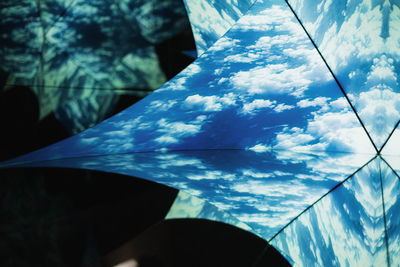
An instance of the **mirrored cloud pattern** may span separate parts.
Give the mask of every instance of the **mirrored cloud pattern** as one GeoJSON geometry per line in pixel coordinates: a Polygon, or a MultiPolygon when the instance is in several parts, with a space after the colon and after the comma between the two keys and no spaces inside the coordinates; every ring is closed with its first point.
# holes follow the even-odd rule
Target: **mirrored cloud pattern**
{"type": "Polygon", "coordinates": [[[385,227],[383,219],[383,208],[381,198],[382,193],[380,176],[382,160],[378,157],[314,205],[288,226],[272,240],[272,244],[300,266],[387,266],[387,251],[385,239],[385,227]]]}
{"type": "Polygon", "coordinates": [[[289,2],[299,17],[306,29],[313,39],[326,61],[333,71],[349,97],[371,136],[378,150],[382,147],[397,123],[400,119],[400,93],[398,86],[400,39],[399,29],[400,15],[400,4],[395,1],[342,1],[335,3],[329,0],[322,1],[317,5],[312,0],[290,0],[289,2]]]}
{"type": "MultiPolygon", "coordinates": [[[[217,20],[211,22],[228,31],[214,43],[221,33],[211,31],[201,15],[189,14],[199,32],[197,42],[198,48],[211,46],[191,65],[164,86],[138,103],[104,122],[80,134],[51,146],[8,162],[2,166],[46,166],[79,168],[108,171],[147,179],[180,189],[180,193],[168,217],[196,217],[217,220],[250,230],[270,241],[284,255],[300,266],[397,265],[399,231],[397,219],[400,162],[398,157],[399,129],[390,135],[400,117],[397,87],[399,33],[394,25],[398,19],[399,5],[391,1],[321,1],[319,5],[307,0],[289,1],[347,94],[343,94],[330,72],[285,1],[256,1],[243,18],[237,19],[246,6],[237,7],[239,1],[225,1],[233,10],[225,17],[225,5],[218,8],[209,1],[186,2],[189,11],[199,3],[204,14],[208,12],[217,20]],[[376,149],[358,120],[348,100],[353,104],[375,143],[376,149]],[[378,152],[386,142],[382,155],[378,152]],[[203,30],[195,23],[205,25],[203,30]]],[[[97,59],[83,59],[82,64],[94,64],[97,59]]],[[[97,58],[112,58],[100,53],[97,58]]]]}

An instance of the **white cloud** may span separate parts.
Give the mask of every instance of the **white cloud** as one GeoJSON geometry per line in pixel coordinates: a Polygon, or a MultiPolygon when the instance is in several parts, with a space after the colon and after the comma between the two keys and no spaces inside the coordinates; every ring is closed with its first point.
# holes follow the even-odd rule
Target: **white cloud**
{"type": "Polygon", "coordinates": [[[266,173],[258,172],[251,170],[247,169],[243,169],[245,170],[242,170],[242,175],[247,176],[245,177],[262,178],[266,178],[273,177],[273,174],[271,173],[266,173]]]}
{"type": "Polygon", "coordinates": [[[232,28],[239,30],[244,31],[254,30],[257,31],[267,31],[272,29],[272,25],[269,25],[272,23],[267,23],[271,20],[268,17],[268,15],[246,15],[241,18],[238,22],[240,23],[232,28]]]}
{"type": "Polygon", "coordinates": [[[274,108],[274,112],[275,111],[279,113],[283,111],[292,109],[295,107],[292,105],[288,105],[280,103],[281,104],[279,104],[274,108]]]}
{"type": "Polygon", "coordinates": [[[225,180],[232,181],[235,179],[235,175],[233,174],[227,173],[220,171],[205,171],[204,173],[198,174],[190,174],[186,176],[188,179],[193,180],[210,180],[221,179],[225,180]]]}
{"type": "MultiPolygon", "coordinates": [[[[252,45],[248,46],[247,50],[247,54],[241,54],[233,59],[242,62],[251,62],[257,58],[248,56],[256,54],[260,57],[265,58],[266,64],[247,70],[240,71],[231,76],[230,80],[233,86],[244,89],[251,94],[260,94],[264,93],[279,94],[291,94],[295,96],[301,96],[306,89],[313,83],[317,81],[332,80],[320,57],[302,29],[294,18],[292,14],[278,6],[274,6],[270,9],[264,10],[260,16],[262,23],[267,26],[270,23],[273,27],[272,36],[262,36],[252,45]]],[[[248,22],[258,23],[253,17],[249,16],[248,22]]]]}
{"type": "Polygon", "coordinates": [[[164,101],[158,100],[154,100],[147,106],[146,111],[147,112],[159,112],[166,111],[170,109],[178,103],[176,100],[168,100],[164,101]]]}
{"type": "Polygon", "coordinates": [[[344,97],[342,97],[330,102],[329,104],[332,108],[336,109],[345,110],[350,108],[350,106],[346,98],[344,97]]]}
{"type": "Polygon", "coordinates": [[[321,106],[319,107],[327,106],[327,101],[331,99],[330,98],[324,97],[318,97],[312,100],[306,99],[300,100],[297,104],[298,107],[304,108],[308,107],[312,107],[321,106]]]}
{"type": "Polygon", "coordinates": [[[157,90],[156,89],[155,93],[160,92],[172,90],[172,91],[177,90],[186,90],[186,81],[202,70],[198,63],[195,62],[191,64],[186,68],[177,76],[168,82],[163,86],[157,90]]]}
{"type": "Polygon", "coordinates": [[[368,80],[383,81],[386,83],[391,82],[396,82],[397,78],[396,79],[395,68],[393,65],[394,61],[392,58],[389,58],[385,55],[380,55],[382,56],[373,59],[373,65],[371,66],[371,70],[369,74],[368,72],[367,78],[368,80]]]}
{"type": "Polygon", "coordinates": [[[203,115],[200,116],[196,117],[196,119],[189,123],[181,122],[168,122],[165,118],[158,120],[156,124],[159,128],[156,130],[158,133],[162,133],[162,135],[153,140],[160,144],[164,144],[165,145],[179,143],[179,139],[184,137],[193,136],[199,133],[203,124],[206,120],[207,117],[203,115]]]}
{"type": "Polygon", "coordinates": [[[272,64],[262,67],[258,66],[248,71],[240,71],[234,74],[230,79],[233,86],[240,88],[251,94],[263,94],[267,93],[276,94],[282,94],[286,93],[298,96],[303,94],[303,93],[312,82],[308,77],[303,74],[308,72],[307,66],[300,66],[292,69],[287,63],[283,64],[272,64]]]}
{"type": "Polygon", "coordinates": [[[216,111],[220,111],[231,106],[237,105],[236,104],[236,95],[232,93],[229,93],[224,95],[220,97],[214,95],[210,96],[201,96],[198,94],[193,95],[189,96],[185,99],[183,103],[183,107],[187,109],[194,109],[194,108],[209,112],[216,111]]]}
{"type": "MultiPolygon", "coordinates": [[[[324,32],[323,39],[320,44],[319,48],[334,71],[338,71],[342,66],[346,66],[348,61],[349,57],[355,57],[367,59],[372,59],[371,55],[379,54],[386,45],[380,35],[382,27],[382,14],[377,4],[373,10],[371,2],[360,2],[353,14],[349,14],[345,17],[345,21],[339,26],[335,21],[330,28],[324,32]]],[[[321,27],[318,23],[322,22],[321,18],[307,24],[314,24],[313,28],[317,29],[321,27]]],[[[338,12],[332,8],[331,10],[325,10],[326,12],[320,14],[320,17],[327,16],[327,13],[338,12]]]]}
{"type": "Polygon", "coordinates": [[[400,94],[392,91],[388,88],[378,86],[369,90],[368,92],[362,92],[355,100],[355,105],[358,112],[365,125],[378,147],[384,143],[397,122],[400,118],[400,94]]]}
{"type": "Polygon", "coordinates": [[[153,140],[156,141],[157,143],[166,144],[171,144],[178,143],[179,141],[178,139],[172,136],[166,135],[162,136],[161,136],[153,140]]]}
{"type": "Polygon", "coordinates": [[[271,149],[271,148],[263,144],[257,144],[254,146],[246,149],[249,150],[259,153],[262,153],[267,151],[271,149]]]}
{"type": "Polygon", "coordinates": [[[222,37],[211,47],[210,48],[208,51],[210,51],[214,52],[223,50],[228,51],[237,46],[240,41],[240,40],[230,38],[226,37],[222,37]]]}
{"type": "Polygon", "coordinates": [[[289,149],[293,151],[305,152],[310,151],[330,151],[349,152],[370,153],[374,152],[371,144],[365,132],[361,126],[352,110],[346,109],[336,109],[342,105],[343,99],[337,99],[329,103],[327,98],[316,97],[318,98],[299,101],[298,106],[304,107],[313,106],[324,106],[319,111],[312,113],[312,117],[307,121],[307,125],[303,128],[295,127],[290,128],[286,127],[276,135],[275,144],[274,148],[281,149],[289,149]]]}
{"type": "Polygon", "coordinates": [[[256,99],[252,101],[252,102],[244,104],[242,109],[241,112],[241,113],[248,114],[253,114],[259,110],[261,109],[270,108],[274,108],[275,106],[276,101],[272,101],[263,99],[256,99]]]}
{"type": "Polygon", "coordinates": [[[286,129],[282,132],[277,134],[276,139],[277,144],[273,147],[279,149],[288,149],[297,150],[300,148],[304,148],[309,142],[314,140],[315,138],[311,135],[305,132],[304,130],[297,127],[294,127],[290,129],[286,129]]]}
{"type": "Polygon", "coordinates": [[[263,31],[268,31],[272,29],[276,25],[284,24],[288,22],[287,18],[293,17],[290,11],[281,7],[283,6],[273,5],[273,6],[256,14],[247,15],[242,17],[234,27],[234,29],[237,29],[246,31],[250,30],[263,31]]]}
{"type": "Polygon", "coordinates": [[[237,53],[239,54],[230,55],[224,58],[224,62],[228,62],[230,63],[234,62],[245,63],[249,63],[253,62],[258,59],[261,58],[261,55],[253,53],[237,53]]]}

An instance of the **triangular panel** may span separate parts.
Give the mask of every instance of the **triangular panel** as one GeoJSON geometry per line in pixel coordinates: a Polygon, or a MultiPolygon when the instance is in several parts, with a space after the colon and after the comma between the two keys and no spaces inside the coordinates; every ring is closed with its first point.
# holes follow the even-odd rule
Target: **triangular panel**
{"type": "Polygon", "coordinates": [[[382,155],[384,158],[397,173],[399,176],[400,172],[400,134],[399,125],[394,131],[390,138],[385,145],[382,151],[382,155]]]}
{"type": "Polygon", "coordinates": [[[389,166],[384,162],[381,163],[382,175],[382,182],[383,186],[385,210],[387,230],[389,253],[389,257],[391,266],[399,266],[400,264],[400,222],[399,211],[400,213],[400,180],[399,176],[394,173],[390,166],[389,166]]]}
{"type": "Polygon", "coordinates": [[[298,266],[387,266],[387,251],[385,235],[385,227],[383,213],[381,184],[380,179],[380,158],[376,158],[342,184],[319,201],[288,226],[270,242],[282,253],[289,256],[298,266]]]}
{"type": "Polygon", "coordinates": [[[399,71],[400,65],[399,56],[400,46],[398,41],[400,16],[400,4],[395,1],[337,1],[323,0],[316,4],[314,0],[289,0],[289,2],[307,31],[310,35],[354,106],[376,146],[379,151],[400,118],[400,112],[398,108],[400,101],[400,92],[398,88],[399,71]]]}

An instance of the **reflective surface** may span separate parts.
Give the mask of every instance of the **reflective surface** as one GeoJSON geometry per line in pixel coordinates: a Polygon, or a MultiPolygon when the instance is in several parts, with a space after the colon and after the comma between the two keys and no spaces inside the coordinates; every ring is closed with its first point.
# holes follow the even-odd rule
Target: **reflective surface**
{"type": "Polygon", "coordinates": [[[155,92],[138,103],[99,125],[71,138],[36,153],[20,158],[19,161],[50,159],[68,157],[162,150],[224,149],[248,149],[258,151],[264,151],[270,149],[289,149],[293,151],[330,151],[364,153],[374,153],[371,143],[343,95],[305,34],[286,5],[280,1],[272,2],[255,4],[246,16],[200,58],[172,80],[155,92]]]}
{"type": "Polygon", "coordinates": [[[333,2],[328,0],[319,1],[317,6],[313,0],[289,0],[296,13],[340,82],[365,125],[377,148],[380,149],[397,123],[400,119],[400,92],[398,88],[400,43],[400,32],[398,26],[400,22],[400,5],[398,1],[337,1],[333,2]]]}
{"type": "Polygon", "coordinates": [[[297,265],[304,266],[387,266],[387,251],[385,239],[385,227],[383,215],[382,196],[380,177],[381,158],[377,158],[362,169],[304,213],[272,240],[272,244],[280,251],[292,258],[297,265]]]}
{"type": "MultiPolygon", "coordinates": [[[[74,158],[28,163],[22,166],[41,166],[68,167],[99,170],[140,177],[177,188],[211,204],[233,216],[250,227],[255,233],[268,240],[301,212],[370,159],[371,155],[356,155],[344,153],[312,153],[306,154],[284,151],[260,152],[241,150],[201,150],[197,151],[180,151],[136,153],[74,158]]],[[[232,222],[231,218],[219,216],[219,220],[228,223],[232,222]]]]}

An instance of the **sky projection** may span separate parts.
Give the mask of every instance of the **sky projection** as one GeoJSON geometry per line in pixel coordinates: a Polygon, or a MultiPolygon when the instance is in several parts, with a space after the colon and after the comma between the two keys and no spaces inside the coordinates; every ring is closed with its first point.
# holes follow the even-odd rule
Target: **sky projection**
{"type": "Polygon", "coordinates": [[[399,232],[397,220],[400,160],[399,145],[399,130],[395,128],[400,118],[397,87],[399,39],[395,25],[399,17],[399,7],[390,1],[324,1],[310,9],[311,1],[289,1],[290,5],[283,1],[258,1],[230,29],[196,61],[163,87],[133,106],[110,119],[80,134],[54,145],[3,164],[3,166],[58,166],[102,170],[140,177],[169,185],[195,196],[203,202],[182,195],[177,201],[180,216],[211,218],[236,225],[262,236],[293,262],[300,266],[320,265],[331,266],[362,264],[362,260],[380,265],[397,264],[399,232]],[[295,13],[301,21],[317,47],[317,51],[296,18],[295,13]],[[202,209],[205,202],[215,206],[220,212],[208,207],[202,209]]]}

